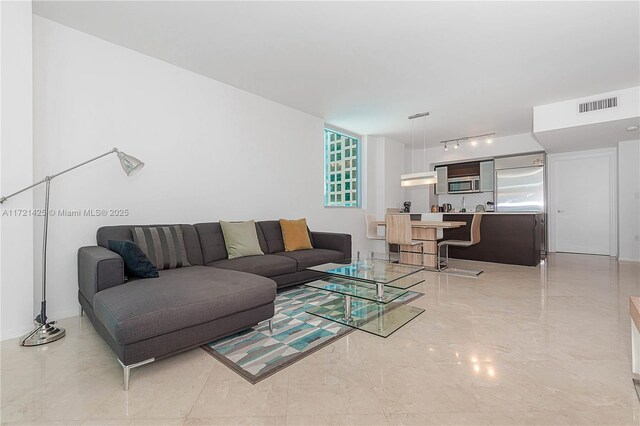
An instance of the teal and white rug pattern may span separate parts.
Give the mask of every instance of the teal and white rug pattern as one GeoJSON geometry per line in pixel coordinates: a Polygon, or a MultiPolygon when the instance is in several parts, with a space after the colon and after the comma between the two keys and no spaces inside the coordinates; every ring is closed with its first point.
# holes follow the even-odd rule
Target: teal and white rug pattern
{"type": "MultiPolygon", "coordinates": [[[[306,310],[319,305],[331,306],[329,302],[334,301],[336,310],[342,309],[342,300],[340,296],[313,288],[300,287],[278,294],[275,302],[274,333],[270,334],[267,321],[255,327],[202,346],[205,350],[253,384],[258,382],[353,331],[353,328],[307,313],[306,310]]],[[[403,298],[405,303],[415,298],[419,293],[410,292],[403,298]]]]}

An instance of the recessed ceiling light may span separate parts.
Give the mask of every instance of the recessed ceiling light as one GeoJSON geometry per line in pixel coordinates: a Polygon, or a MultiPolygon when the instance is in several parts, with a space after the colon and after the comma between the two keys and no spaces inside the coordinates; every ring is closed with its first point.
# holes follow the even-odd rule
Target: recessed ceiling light
{"type": "Polygon", "coordinates": [[[471,142],[473,146],[476,146],[477,145],[477,141],[474,140],[471,142]]]}
{"type": "Polygon", "coordinates": [[[455,147],[454,145],[454,149],[458,149],[459,147],[459,141],[457,141],[455,147]]]}
{"type": "Polygon", "coordinates": [[[492,143],[492,139],[487,139],[486,143],[487,141],[487,144],[491,144],[492,143]]]}
{"type": "Polygon", "coordinates": [[[639,129],[639,126],[633,125],[635,126],[630,126],[626,128],[627,133],[628,132],[635,131],[639,129]]]}

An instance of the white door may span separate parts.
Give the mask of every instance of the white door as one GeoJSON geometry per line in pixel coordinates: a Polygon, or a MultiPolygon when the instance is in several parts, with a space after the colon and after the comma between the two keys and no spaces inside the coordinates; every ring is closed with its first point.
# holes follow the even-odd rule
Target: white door
{"type": "Polygon", "coordinates": [[[611,255],[611,190],[612,186],[611,177],[611,161],[608,155],[590,157],[558,159],[555,164],[554,179],[551,183],[554,187],[556,211],[551,214],[555,216],[556,251],[563,252],[607,255],[611,255]]]}

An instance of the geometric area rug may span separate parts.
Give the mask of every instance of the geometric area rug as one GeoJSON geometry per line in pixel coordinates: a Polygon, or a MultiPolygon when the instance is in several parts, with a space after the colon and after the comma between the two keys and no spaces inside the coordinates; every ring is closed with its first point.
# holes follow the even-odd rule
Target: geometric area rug
{"type": "MultiPolygon", "coordinates": [[[[307,309],[334,301],[336,310],[342,307],[342,298],[332,293],[309,287],[299,287],[292,290],[278,293],[275,302],[274,333],[270,334],[266,321],[252,328],[202,346],[203,349],[251,383],[255,384],[353,331],[351,327],[344,325],[306,313],[307,309]]],[[[421,294],[410,292],[399,303],[406,303],[421,294]]]]}

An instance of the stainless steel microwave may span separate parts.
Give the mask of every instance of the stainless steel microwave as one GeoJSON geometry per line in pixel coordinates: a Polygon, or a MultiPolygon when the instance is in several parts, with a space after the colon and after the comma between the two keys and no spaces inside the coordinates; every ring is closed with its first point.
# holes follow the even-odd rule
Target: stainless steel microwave
{"type": "Polygon", "coordinates": [[[480,176],[467,176],[469,177],[449,178],[448,181],[448,193],[469,193],[480,192],[480,176]]]}

